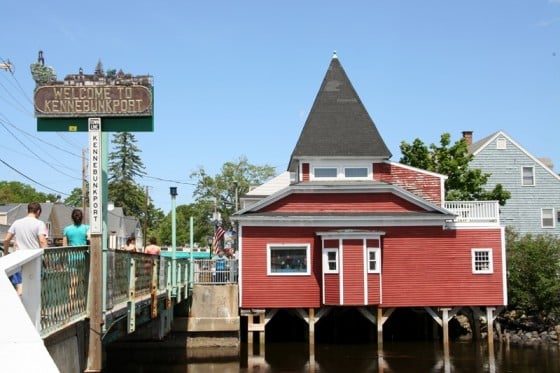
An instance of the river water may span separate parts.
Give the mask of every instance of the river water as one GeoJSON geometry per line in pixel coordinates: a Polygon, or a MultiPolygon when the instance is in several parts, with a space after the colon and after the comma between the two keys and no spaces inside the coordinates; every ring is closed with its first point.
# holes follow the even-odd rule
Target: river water
{"type": "Polygon", "coordinates": [[[560,372],[560,352],[557,346],[536,346],[532,347],[498,344],[494,346],[494,354],[489,354],[486,343],[471,342],[451,343],[448,357],[444,353],[440,342],[404,342],[384,343],[382,351],[378,351],[376,344],[345,345],[316,345],[313,354],[309,354],[309,345],[300,343],[267,343],[265,354],[248,353],[246,345],[242,344],[240,349],[209,348],[201,349],[187,349],[185,345],[176,341],[121,343],[107,349],[106,371],[110,372],[171,373],[179,372],[206,373],[280,372],[285,373],[307,372],[324,373],[398,372],[469,373],[485,372],[496,373],[545,373],[560,372]]]}

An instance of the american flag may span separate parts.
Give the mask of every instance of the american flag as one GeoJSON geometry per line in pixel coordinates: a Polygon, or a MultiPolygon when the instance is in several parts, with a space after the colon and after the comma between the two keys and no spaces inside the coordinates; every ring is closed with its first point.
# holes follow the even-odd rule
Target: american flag
{"type": "Polygon", "coordinates": [[[213,245],[214,253],[217,253],[220,248],[220,241],[224,235],[226,231],[220,226],[217,226],[215,230],[213,242],[213,245]]]}

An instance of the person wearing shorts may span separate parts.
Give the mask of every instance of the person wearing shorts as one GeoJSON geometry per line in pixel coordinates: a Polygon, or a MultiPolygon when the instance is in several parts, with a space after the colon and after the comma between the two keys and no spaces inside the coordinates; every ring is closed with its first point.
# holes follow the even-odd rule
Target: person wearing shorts
{"type": "MultiPolygon", "coordinates": [[[[16,220],[9,228],[4,241],[4,247],[9,249],[12,239],[15,239],[14,250],[38,249],[48,247],[47,238],[48,231],[45,223],[39,219],[41,212],[41,205],[37,202],[32,202],[28,204],[28,213],[26,217],[16,220]]],[[[22,283],[22,275],[20,270],[10,277],[10,278],[20,296],[23,290],[22,283]]],[[[3,255],[8,255],[8,249],[3,255]]]]}

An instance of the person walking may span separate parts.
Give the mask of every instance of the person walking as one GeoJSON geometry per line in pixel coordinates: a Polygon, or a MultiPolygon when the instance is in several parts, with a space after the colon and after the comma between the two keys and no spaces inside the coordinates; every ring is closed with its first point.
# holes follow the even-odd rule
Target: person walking
{"type": "Polygon", "coordinates": [[[157,239],[153,236],[151,236],[149,242],[151,243],[145,248],[144,252],[148,254],[155,255],[160,255],[161,251],[161,247],[157,245],[157,239]]]}
{"type": "Polygon", "coordinates": [[[65,227],[63,231],[63,246],[86,246],[90,237],[90,226],[83,223],[83,212],[79,209],[74,209],[71,214],[71,218],[74,223],[65,227]]]}
{"type": "MultiPolygon", "coordinates": [[[[4,247],[9,249],[12,239],[15,239],[14,250],[21,250],[47,248],[48,244],[47,239],[48,231],[45,223],[39,219],[42,211],[40,203],[36,202],[32,202],[28,204],[26,217],[18,219],[10,226],[4,240],[4,247]]],[[[18,294],[21,295],[23,290],[22,283],[22,275],[20,270],[10,277],[16,289],[18,294]]],[[[7,249],[4,255],[9,254],[7,249]]]]}
{"type": "MultiPolygon", "coordinates": [[[[77,293],[86,293],[84,282],[80,282],[80,276],[84,274],[87,266],[85,252],[85,248],[75,248],[70,250],[66,250],[67,264],[66,270],[70,278],[69,298],[71,306],[80,310],[85,308],[85,301],[78,299],[77,293]]],[[[87,246],[90,238],[90,226],[83,223],[83,213],[81,209],[73,209],[71,215],[73,224],[66,226],[63,230],[63,247],[74,246],[87,246]]]]}
{"type": "Polygon", "coordinates": [[[128,237],[126,241],[126,245],[123,246],[123,250],[128,251],[137,252],[136,241],[135,237],[131,236],[129,237],[128,237]]]}

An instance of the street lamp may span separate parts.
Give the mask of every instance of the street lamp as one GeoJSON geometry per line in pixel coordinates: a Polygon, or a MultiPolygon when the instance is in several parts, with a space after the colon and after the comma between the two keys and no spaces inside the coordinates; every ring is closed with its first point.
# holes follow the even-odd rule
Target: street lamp
{"type": "Polygon", "coordinates": [[[170,187],[170,192],[172,204],[172,218],[171,216],[172,224],[172,285],[175,290],[177,284],[176,263],[176,205],[177,187],[170,187]]]}

